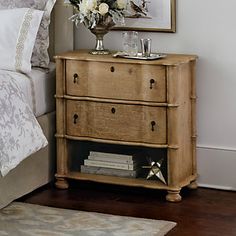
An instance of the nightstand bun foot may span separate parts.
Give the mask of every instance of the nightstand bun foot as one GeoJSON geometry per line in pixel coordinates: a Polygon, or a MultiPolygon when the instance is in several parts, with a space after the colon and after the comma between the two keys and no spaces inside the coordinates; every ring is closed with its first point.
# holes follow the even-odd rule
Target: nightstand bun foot
{"type": "Polygon", "coordinates": [[[68,189],[69,185],[67,180],[65,178],[57,177],[56,178],[55,186],[60,189],[68,189]]]}
{"type": "Polygon", "coordinates": [[[170,202],[180,202],[182,199],[181,195],[179,194],[180,192],[180,190],[176,190],[176,191],[174,190],[168,191],[168,194],[166,196],[166,200],[170,202]]]}
{"type": "Polygon", "coordinates": [[[190,189],[197,189],[198,188],[197,181],[192,181],[187,187],[190,189]]]}

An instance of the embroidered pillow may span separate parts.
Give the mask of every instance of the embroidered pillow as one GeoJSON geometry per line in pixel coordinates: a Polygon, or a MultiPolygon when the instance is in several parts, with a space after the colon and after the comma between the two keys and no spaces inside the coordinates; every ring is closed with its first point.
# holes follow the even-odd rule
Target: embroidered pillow
{"type": "Polygon", "coordinates": [[[0,0],[0,9],[21,8],[31,8],[44,11],[43,17],[41,22],[35,43],[31,60],[32,66],[47,68],[48,68],[49,62],[48,48],[49,46],[49,31],[50,15],[53,7],[56,1],[57,0],[0,0]]]}
{"type": "Polygon", "coordinates": [[[34,45],[36,37],[43,14],[43,11],[36,10],[28,8],[19,8],[17,9],[12,9],[0,10],[0,69],[3,69],[17,71],[27,73],[31,71],[31,58],[34,45]]]}

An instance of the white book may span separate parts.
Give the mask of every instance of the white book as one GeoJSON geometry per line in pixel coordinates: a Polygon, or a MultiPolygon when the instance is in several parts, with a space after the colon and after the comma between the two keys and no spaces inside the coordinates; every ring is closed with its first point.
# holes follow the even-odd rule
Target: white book
{"type": "Polygon", "coordinates": [[[137,165],[135,164],[119,163],[114,162],[102,161],[86,159],[84,161],[84,165],[89,166],[105,167],[110,168],[118,169],[129,170],[135,170],[137,165]]]}
{"type": "Polygon", "coordinates": [[[94,151],[90,151],[90,156],[93,157],[93,156],[97,157],[110,158],[123,160],[127,160],[132,161],[133,159],[133,155],[120,154],[110,153],[100,152],[94,151]]]}
{"type": "Polygon", "coordinates": [[[129,164],[133,164],[137,161],[130,159],[132,160],[126,160],[126,159],[113,156],[109,157],[110,156],[102,156],[98,155],[98,156],[94,154],[95,155],[89,155],[88,158],[90,160],[95,160],[109,162],[122,163],[129,164]]]}
{"type": "Polygon", "coordinates": [[[136,178],[138,174],[138,170],[128,170],[118,169],[102,167],[90,166],[81,165],[81,173],[96,174],[105,175],[116,176],[123,177],[136,178]]]}

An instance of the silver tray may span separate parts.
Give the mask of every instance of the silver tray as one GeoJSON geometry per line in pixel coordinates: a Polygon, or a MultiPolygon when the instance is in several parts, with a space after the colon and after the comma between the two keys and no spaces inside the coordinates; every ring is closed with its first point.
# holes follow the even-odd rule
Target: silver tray
{"type": "Polygon", "coordinates": [[[146,60],[153,60],[160,59],[166,57],[166,55],[161,53],[153,53],[148,57],[146,57],[142,56],[142,53],[139,53],[135,56],[125,54],[121,52],[117,52],[119,53],[115,53],[113,56],[113,57],[117,57],[131,59],[146,60]]]}

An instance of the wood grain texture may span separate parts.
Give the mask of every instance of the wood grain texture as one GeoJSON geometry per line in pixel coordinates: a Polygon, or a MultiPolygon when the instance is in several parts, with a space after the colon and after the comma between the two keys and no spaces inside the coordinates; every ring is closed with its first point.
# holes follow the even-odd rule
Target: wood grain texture
{"type": "Polygon", "coordinates": [[[197,57],[196,55],[174,54],[167,54],[167,57],[164,58],[160,60],[146,60],[148,61],[142,60],[135,60],[120,58],[113,58],[111,53],[115,53],[116,52],[112,52],[108,55],[93,55],[88,53],[88,50],[73,50],[75,51],[70,51],[65,53],[59,54],[54,58],[57,59],[62,59],[80,61],[95,62],[93,61],[99,62],[120,63],[128,64],[147,65],[154,65],[173,66],[177,66],[181,64],[189,63],[190,61],[194,61],[198,58],[197,57]]]}
{"type": "Polygon", "coordinates": [[[195,62],[197,57],[193,55],[168,55],[165,59],[149,61],[130,60],[118,58],[114,58],[110,55],[91,55],[85,50],[70,52],[56,56],[57,66],[57,124],[58,152],[58,171],[56,177],[62,188],[66,185],[62,181],[68,179],[84,180],[121,185],[135,186],[168,190],[167,201],[177,202],[181,200],[180,191],[182,187],[189,185],[189,187],[196,186],[196,130],[195,105],[196,101],[195,82],[195,62]],[[132,145],[154,148],[167,148],[167,154],[164,160],[167,164],[167,185],[162,184],[159,180],[152,181],[144,179],[136,179],[128,180],[124,178],[89,174],[83,174],[79,172],[72,172],[69,167],[69,154],[67,148],[69,140],[83,140],[124,145],[132,145]]]}
{"type": "Polygon", "coordinates": [[[164,66],[144,65],[129,64],[91,61],[90,63],[83,61],[67,60],[66,65],[66,73],[67,81],[66,79],[67,94],[74,96],[81,96],[101,98],[106,98],[128,100],[150,101],[159,102],[166,102],[166,93],[165,68],[164,66]],[[78,75],[78,79],[74,79],[75,75],[78,75]]]}
{"type": "Polygon", "coordinates": [[[67,100],[66,106],[67,114],[66,124],[67,127],[66,134],[74,136],[78,136],[105,139],[109,140],[123,141],[139,142],[161,144],[166,144],[166,107],[155,107],[135,105],[130,105],[111,103],[95,102],[79,101],[79,102],[67,100]],[[78,120],[75,124],[74,119],[75,114],[78,116],[78,120]],[[156,122],[152,129],[151,122],[156,122]]]}

